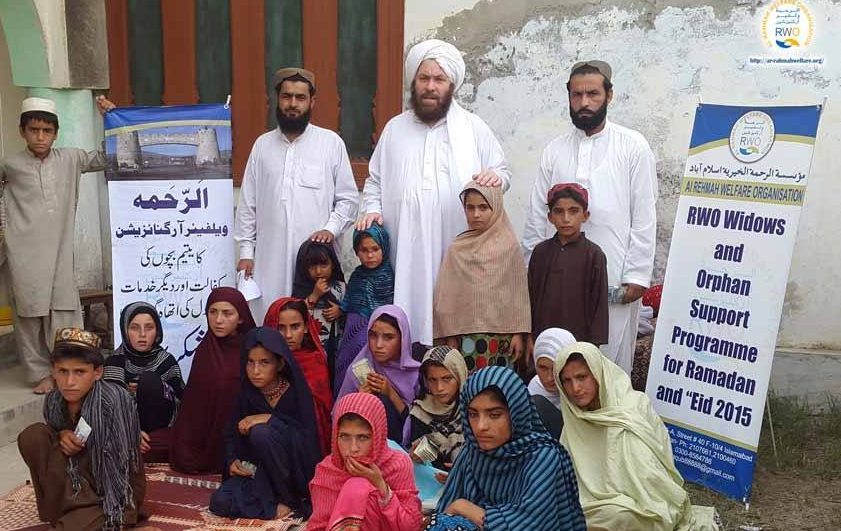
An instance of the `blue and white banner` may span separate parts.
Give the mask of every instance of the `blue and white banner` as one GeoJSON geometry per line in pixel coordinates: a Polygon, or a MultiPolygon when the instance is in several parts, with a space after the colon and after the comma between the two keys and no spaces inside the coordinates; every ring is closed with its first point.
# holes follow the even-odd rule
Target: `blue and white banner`
{"type": "Polygon", "coordinates": [[[670,432],[676,464],[685,478],[740,500],[749,499],[758,442],[786,286],[821,110],[820,106],[776,107],[745,107],[702,104],[697,108],[671,243],[646,390],[670,432]]]}
{"type": "Polygon", "coordinates": [[[204,307],[210,291],[218,286],[234,286],[233,189],[231,174],[231,143],[230,110],[221,105],[117,108],[105,115],[106,152],[109,159],[108,169],[112,254],[115,345],[120,344],[119,311],[131,302],[145,301],[156,307],[165,331],[163,345],[177,358],[186,379],[189,375],[194,350],[207,331],[204,307]]]}

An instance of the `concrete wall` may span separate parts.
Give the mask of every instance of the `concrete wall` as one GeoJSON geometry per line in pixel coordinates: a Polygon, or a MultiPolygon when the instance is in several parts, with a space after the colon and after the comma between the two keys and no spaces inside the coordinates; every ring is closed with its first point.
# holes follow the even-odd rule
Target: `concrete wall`
{"type": "MultiPolygon", "coordinates": [[[[61,128],[55,147],[77,147],[89,150],[101,148],[102,126],[90,88],[107,85],[107,49],[104,4],[101,0],[75,0],[65,7],[65,1],[41,0],[0,0],[0,19],[5,36],[0,54],[0,128],[3,152],[24,148],[17,131],[20,103],[27,95],[50,98],[56,102],[61,128]]],[[[83,175],[79,195],[75,247],[77,284],[82,288],[101,288],[110,276],[110,253],[103,254],[103,235],[107,226],[107,205],[103,206],[102,198],[105,194],[105,185],[102,173],[83,175]]]]}
{"type": "Polygon", "coordinates": [[[20,104],[26,96],[26,90],[13,85],[11,65],[5,34],[0,26],[0,157],[20,150],[24,145],[19,133],[20,104]]]}
{"type": "Polygon", "coordinates": [[[807,2],[816,22],[815,38],[802,55],[825,57],[825,65],[788,68],[749,65],[748,57],[771,54],[762,41],[760,28],[764,6],[753,0],[727,0],[718,2],[619,0],[407,0],[405,30],[407,47],[424,38],[435,37],[454,43],[465,55],[469,75],[457,97],[466,107],[479,114],[499,136],[514,174],[513,188],[506,196],[506,205],[518,232],[524,227],[527,200],[542,149],[552,138],[570,129],[565,84],[570,66],[577,60],[595,58],[605,59],[614,66],[614,99],[608,114],[614,121],[643,132],[657,155],[660,190],[656,278],[662,280],[695,106],[701,97],[706,102],[741,104],[813,104],[829,97],[820,128],[808,194],[801,219],[778,342],[780,346],[841,351],[841,287],[835,271],[841,260],[841,246],[834,235],[841,222],[841,209],[837,207],[841,184],[832,160],[841,145],[841,64],[837,59],[841,41],[841,0],[814,0],[807,2]]]}

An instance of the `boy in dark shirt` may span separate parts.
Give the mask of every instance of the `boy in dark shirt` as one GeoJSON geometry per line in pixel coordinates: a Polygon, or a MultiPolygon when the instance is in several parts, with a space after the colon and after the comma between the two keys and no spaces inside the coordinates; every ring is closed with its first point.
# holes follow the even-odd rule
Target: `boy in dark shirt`
{"type": "Polygon", "coordinates": [[[579,341],[586,341],[598,346],[608,342],[608,296],[606,258],[599,246],[587,239],[581,229],[582,224],[589,218],[587,189],[575,183],[561,183],[552,187],[547,194],[548,219],[558,230],[553,237],[536,245],[527,268],[532,320],[532,337],[536,338],[543,330],[554,327],[566,329],[579,341]]]}

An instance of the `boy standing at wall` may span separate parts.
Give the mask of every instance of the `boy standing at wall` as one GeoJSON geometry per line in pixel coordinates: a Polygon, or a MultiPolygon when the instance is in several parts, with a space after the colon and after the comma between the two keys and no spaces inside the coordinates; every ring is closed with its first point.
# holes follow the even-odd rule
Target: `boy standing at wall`
{"type": "MultiPolygon", "coordinates": [[[[37,394],[45,394],[55,387],[50,372],[49,354],[52,350],[54,333],[62,327],[82,327],[81,308],[74,273],[74,239],[75,219],[81,173],[104,170],[106,163],[105,155],[100,151],[87,152],[77,148],[52,148],[58,134],[59,123],[55,104],[52,100],[34,97],[23,100],[19,128],[26,145],[24,150],[9,156],[0,163],[0,180],[3,184],[6,217],[4,249],[10,275],[10,283],[15,303],[15,338],[22,362],[37,394]]],[[[101,113],[110,110],[115,105],[100,95],[97,101],[101,113]]]]}
{"type": "Polygon", "coordinates": [[[536,337],[547,328],[561,328],[567,330],[578,340],[600,345],[608,343],[608,299],[606,258],[599,246],[587,239],[581,231],[581,226],[589,217],[587,190],[577,183],[561,183],[552,187],[547,194],[548,218],[557,231],[553,237],[537,245],[533,252],[529,263],[528,278],[532,320],[532,338],[536,337]]]}

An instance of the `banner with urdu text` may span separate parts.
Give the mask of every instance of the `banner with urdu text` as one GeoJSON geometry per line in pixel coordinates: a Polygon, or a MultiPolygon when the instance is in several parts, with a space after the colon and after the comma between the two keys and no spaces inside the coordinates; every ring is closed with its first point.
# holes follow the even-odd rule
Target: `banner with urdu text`
{"type": "Polygon", "coordinates": [[[646,391],[670,432],[676,465],[685,478],[742,501],[749,498],[765,402],[797,228],[809,174],[821,106],[749,107],[701,104],[697,108],[685,172],[682,182],[653,346],[646,391]]]}
{"type": "Polygon", "coordinates": [[[233,186],[231,176],[231,143],[230,110],[222,105],[193,105],[188,106],[120,108],[105,114],[106,151],[109,161],[106,176],[109,182],[113,281],[115,346],[120,344],[119,312],[126,304],[144,300],[155,307],[163,323],[163,345],[178,361],[187,380],[194,350],[207,331],[204,307],[210,291],[218,286],[234,286],[233,205],[233,186]]]}

